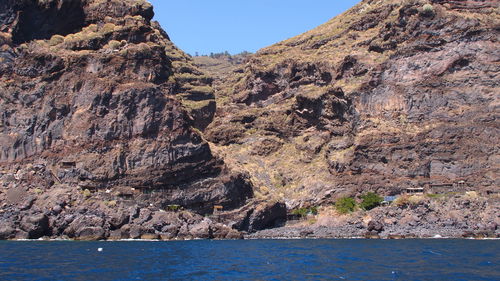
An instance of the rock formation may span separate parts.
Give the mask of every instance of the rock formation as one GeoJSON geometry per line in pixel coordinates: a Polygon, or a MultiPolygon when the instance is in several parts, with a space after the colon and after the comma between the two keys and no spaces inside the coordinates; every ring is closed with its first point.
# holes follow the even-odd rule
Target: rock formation
{"type": "MultiPolygon", "coordinates": [[[[1,225],[0,238],[38,238],[44,236],[64,236],[83,239],[100,239],[110,236],[112,231],[120,231],[120,237],[136,237],[149,233],[174,237],[191,235],[189,228],[202,220],[204,214],[211,213],[214,205],[221,205],[227,210],[243,206],[253,193],[252,187],[245,174],[232,172],[221,159],[214,156],[198,130],[207,127],[215,112],[215,102],[210,78],[193,65],[189,57],[173,45],[158,23],[151,21],[154,14],[151,5],[145,1],[57,0],[1,0],[0,5],[0,179],[1,225]],[[164,216],[161,212],[178,205],[173,215],[164,216]]],[[[205,228],[197,228],[195,236],[206,230],[205,236],[215,229],[229,228],[223,225],[211,225],[205,221],[205,228]]]]}
{"type": "Polygon", "coordinates": [[[500,181],[498,102],[500,18],[497,1],[391,0],[365,0],[342,15],[313,30],[264,49],[246,59],[246,64],[201,60],[199,67],[170,41],[166,32],[154,21],[152,5],[143,0],[0,0],[0,239],[36,239],[42,237],[63,237],[86,240],[131,238],[136,239],[241,238],[244,233],[265,230],[249,237],[329,237],[364,236],[368,238],[446,235],[498,236],[500,207],[498,194],[500,181]],[[381,195],[400,195],[397,204],[341,215],[331,205],[344,195],[359,198],[369,190],[381,195]],[[308,220],[273,230],[264,229],[283,225],[293,210],[301,210],[308,220]],[[434,194],[418,196],[401,195],[415,188],[435,189],[434,194]]]}
{"type": "MultiPolygon", "coordinates": [[[[499,86],[499,27],[498,1],[373,1],[365,0],[348,11],[315,29],[257,52],[246,65],[222,82],[216,93],[218,108],[215,120],[205,132],[207,139],[215,143],[230,166],[249,174],[255,186],[257,196],[285,201],[289,210],[311,206],[331,206],[339,197],[350,196],[357,197],[369,191],[384,195],[403,195],[408,188],[429,188],[435,186],[454,186],[448,192],[474,191],[485,196],[479,202],[489,202],[498,213],[500,205],[497,197],[490,198],[486,193],[498,193],[500,181],[499,147],[496,140],[500,134],[498,118],[499,86]]],[[[494,221],[500,223],[496,215],[482,216],[478,209],[474,213],[483,224],[494,221]]],[[[455,204],[443,204],[452,212],[461,209],[464,202],[455,204]]],[[[354,225],[360,221],[353,218],[354,225]]]]}

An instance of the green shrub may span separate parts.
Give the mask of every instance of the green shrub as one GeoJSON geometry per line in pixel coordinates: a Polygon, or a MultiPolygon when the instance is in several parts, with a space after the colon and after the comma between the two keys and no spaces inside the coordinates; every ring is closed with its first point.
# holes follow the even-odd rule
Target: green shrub
{"type": "Polygon", "coordinates": [[[374,208],[379,206],[382,203],[383,199],[383,198],[372,192],[370,192],[360,197],[364,200],[361,202],[360,207],[364,210],[370,210],[374,208]]]}
{"type": "Polygon", "coordinates": [[[109,207],[115,207],[117,205],[117,201],[113,200],[111,201],[105,201],[104,204],[109,207]]]}
{"type": "Polygon", "coordinates": [[[104,24],[104,25],[101,30],[102,33],[110,33],[114,31],[115,29],[115,25],[111,23],[108,23],[104,24]]]}
{"type": "Polygon", "coordinates": [[[115,50],[119,49],[121,46],[121,42],[114,40],[110,40],[108,44],[110,49],[115,50]]]}
{"type": "Polygon", "coordinates": [[[338,212],[342,214],[346,214],[352,212],[356,209],[356,202],[354,198],[350,197],[344,197],[336,201],[335,206],[335,207],[338,212]]]}
{"type": "Polygon", "coordinates": [[[83,191],[83,195],[86,197],[90,197],[91,195],[91,191],[88,189],[86,189],[83,191]]]}
{"type": "Polygon", "coordinates": [[[48,42],[50,46],[55,46],[64,42],[65,40],[65,38],[63,36],[59,35],[53,35],[49,41],[50,42],[48,42]]]}
{"type": "Polygon", "coordinates": [[[428,197],[432,199],[437,199],[447,196],[444,194],[426,194],[427,196],[428,197]]]}
{"type": "Polygon", "coordinates": [[[403,194],[397,198],[396,199],[393,203],[395,206],[400,207],[405,207],[409,205],[410,204],[409,200],[409,196],[407,194],[403,194]]]}
{"type": "Polygon", "coordinates": [[[304,208],[298,208],[300,209],[296,209],[291,212],[294,216],[295,215],[303,217],[307,215],[307,210],[304,208]]]}
{"type": "Polygon", "coordinates": [[[169,211],[171,211],[175,212],[180,210],[182,208],[180,207],[182,206],[178,205],[172,204],[174,205],[167,205],[167,208],[165,208],[169,211]]]}
{"type": "Polygon", "coordinates": [[[435,14],[434,7],[430,4],[425,4],[422,8],[421,13],[422,15],[427,16],[433,16],[435,14]]]}
{"type": "Polygon", "coordinates": [[[310,214],[315,215],[319,214],[318,213],[318,211],[317,207],[313,207],[315,206],[308,208],[302,208],[296,209],[291,212],[294,216],[295,215],[302,217],[305,217],[310,214]]]}

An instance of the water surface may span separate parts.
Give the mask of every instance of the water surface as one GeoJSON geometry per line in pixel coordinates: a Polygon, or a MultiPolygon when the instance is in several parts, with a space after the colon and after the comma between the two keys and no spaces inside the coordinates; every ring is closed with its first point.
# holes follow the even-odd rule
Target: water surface
{"type": "Polygon", "coordinates": [[[223,241],[128,242],[14,242],[8,241],[0,242],[0,280],[217,280],[455,280],[500,280],[500,240],[443,240],[438,240],[257,240],[223,241]]]}

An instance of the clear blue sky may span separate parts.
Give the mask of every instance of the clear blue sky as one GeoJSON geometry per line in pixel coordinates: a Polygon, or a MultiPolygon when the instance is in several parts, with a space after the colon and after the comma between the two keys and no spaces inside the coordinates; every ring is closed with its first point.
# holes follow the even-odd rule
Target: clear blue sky
{"type": "Polygon", "coordinates": [[[155,7],[155,20],[159,21],[174,43],[186,52],[193,55],[197,52],[205,54],[227,51],[233,54],[245,51],[255,52],[259,49],[300,34],[313,28],[325,22],[360,2],[359,0],[210,0],[148,0],[155,7]]]}

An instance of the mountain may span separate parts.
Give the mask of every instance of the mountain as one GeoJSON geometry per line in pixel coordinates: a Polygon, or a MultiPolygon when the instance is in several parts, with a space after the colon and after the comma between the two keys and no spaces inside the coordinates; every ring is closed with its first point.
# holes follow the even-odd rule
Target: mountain
{"type": "Polygon", "coordinates": [[[498,1],[417,1],[365,0],[345,13],[310,31],[261,50],[251,57],[246,65],[230,75],[216,93],[218,108],[215,120],[206,130],[206,138],[217,145],[217,150],[231,167],[249,174],[255,188],[256,196],[284,201],[289,210],[322,206],[326,226],[344,226],[350,224],[360,227],[345,232],[360,235],[370,220],[386,224],[387,232],[413,234],[417,225],[429,233],[435,233],[449,226],[459,232],[499,224],[497,215],[500,205],[497,198],[486,194],[498,193],[500,168],[498,140],[499,132],[499,24],[498,1]],[[420,196],[415,204],[402,204],[403,208],[378,208],[370,212],[357,212],[349,218],[335,215],[332,204],[344,197],[360,198],[369,191],[384,196],[399,196],[421,188],[446,196],[446,201],[420,196]],[[453,197],[455,192],[473,193],[473,201],[467,195],[453,197]],[[411,211],[404,209],[410,205],[417,210],[411,211]]]}
{"type": "Polygon", "coordinates": [[[144,0],[0,0],[0,239],[37,239],[43,237],[87,240],[132,238],[165,239],[268,237],[401,237],[458,236],[495,237],[499,235],[499,150],[498,96],[500,14],[497,1],[365,0],[343,14],[310,31],[241,58],[192,58],[177,48],[153,18],[153,7],[144,0]],[[396,200],[378,208],[380,196],[397,196],[396,200]],[[424,190],[427,194],[407,194],[424,190]]]}
{"type": "Polygon", "coordinates": [[[154,15],[152,6],[145,1],[57,0],[1,0],[0,5],[0,187],[0,238],[38,238],[44,236],[84,239],[158,237],[233,237],[239,233],[225,225],[202,217],[213,212],[213,206],[222,205],[227,210],[244,206],[253,195],[252,186],[246,175],[229,170],[222,159],[216,157],[200,133],[211,121],[215,112],[215,101],[210,78],[193,65],[191,58],[175,46],[157,22],[151,21],[154,15]]]}

